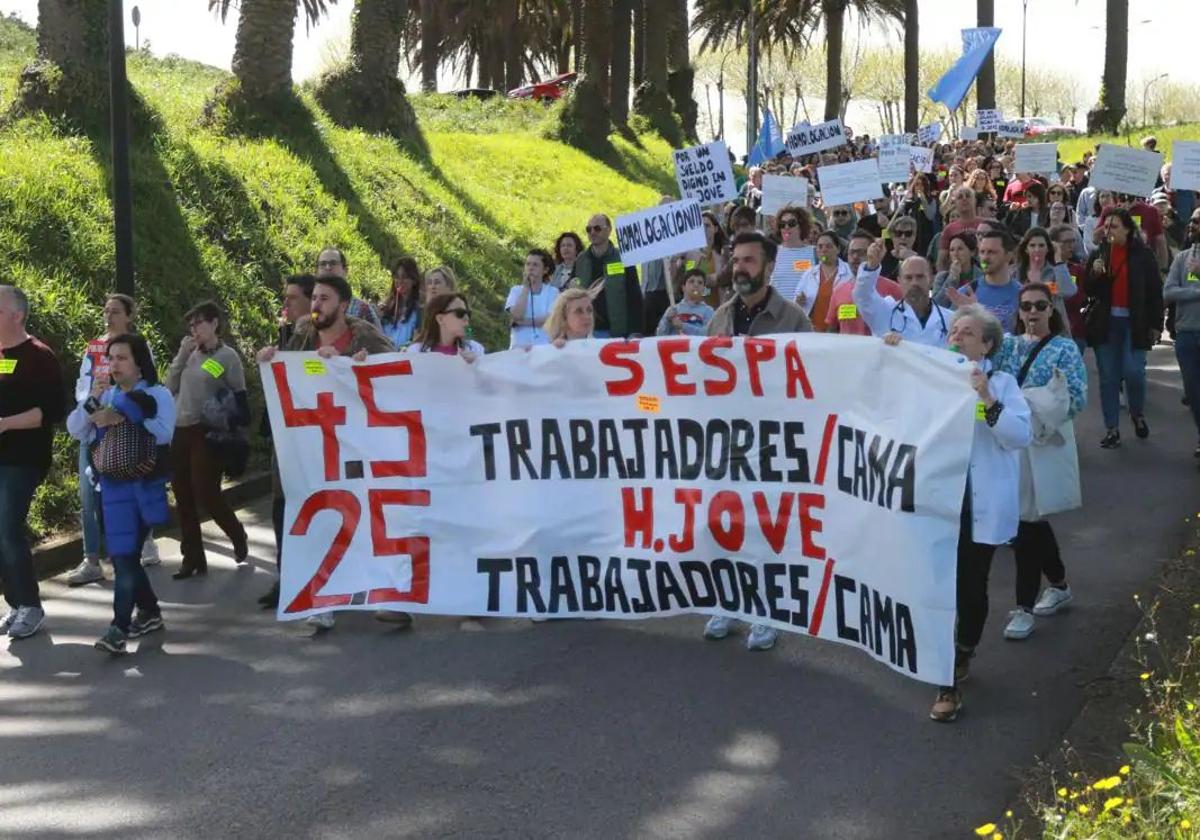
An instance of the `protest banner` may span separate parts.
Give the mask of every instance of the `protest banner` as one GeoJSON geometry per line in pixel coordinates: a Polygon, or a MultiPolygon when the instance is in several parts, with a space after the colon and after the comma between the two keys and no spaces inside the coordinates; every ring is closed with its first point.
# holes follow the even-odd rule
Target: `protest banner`
{"type": "Polygon", "coordinates": [[[1172,190],[1185,190],[1200,191],[1200,142],[1192,142],[1175,140],[1173,144],[1172,151],[1171,186],[1172,190]]]}
{"type": "Polygon", "coordinates": [[[933,168],[934,153],[932,149],[919,146],[908,146],[908,152],[909,160],[914,172],[931,173],[933,168]]]}
{"type": "Polygon", "coordinates": [[[998,137],[1012,139],[1024,137],[1026,132],[1025,124],[1018,120],[1013,120],[1009,121],[1001,121],[998,126],[996,132],[998,137]]]}
{"type": "Polygon", "coordinates": [[[809,185],[807,178],[775,175],[764,175],[762,181],[762,202],[760,208],[760,213],[765,216],[775,216],[782,207],[790,205],[801,207],[807,207],[809,185]]]}
{"type": "Polygon", "coordinates": [[[1016,172],[1025,173],[1041,174],[1051,176],[1057,174],[1057,143],[1025,143],[1017,144],[1015,148],[1015,160],[1014,167],[1016,172]]]}
{"type": "Polygon", "coordinates": [[[1002,118],[1001,111],[997,109],[982,109],[976,111],[976,119],[975,123],[978,130],[983,133],[994,133],[998,131],[1002,118]]]}
{"type": "Polygon", "coordinates": [[[619,217],[615,221],[614,228],[623,265],[633,266],[707,246],[699,203],[693,199],[659,205],[619,217]]]}
{"type": "Polygon", "coordinates": [[[718,140],[707,144],[674,151],[674,157],[676,178],[682,199],[694,199],[702,206],[708,206],[737,198],[738,192],[725,142],[718,140]]]}
{"type": "Polygon", "coordinates": [[[883,197],[883,190],[876,158],[846,163],[818,167],[817,175],[825,208],[883,197]]]}
{"type": "Polygon", "coordinates": [[[810,154],[845,145],[847,141],[844,126],[839,118],[815,125],[798,124],[792,128],[786,139],[787,152],[794,157],[810,154]]]}
{"type": "Polygon", "coordinates": [[[942,135],[943,131],[942,123],[939,121],[935,121],[928,125],[920,127],[918,131],[918,142],[923,145],[933,144],[938,142],[942,135]]]}
{"type": "Polygon", "coordinates": [[[968,126],[963,126],[960,130],[960,139],[967,141],[978,141],[980,134],[980,128],[968,126]]]}
{"type": "Polygon", "coordinates": [[[1148,197],[1154,189],[1163,161],[1163,154],[1128,147],[1102,143],[1098,151],[1089,184],[1100,190],[1110,190],[1143,198],[1148,197]]]}
{"type": "Polygon", "coordinates": [[[279,619],[294,619],[329,610],[395,610],[459,616],[641,618],[690,613],[725,615],[855,647],[903,675],[938,685],[953,681],[956,548],[977,403],[963,358],[938,350],[855,337],[806,334],[763,338],[698,337],[578,342],[482,356],[473,363],[440,354],[384,354],[356,364],[346,357],[319,359],[315,353],[282,353],[260,367],[286,502],[279,619]]]}
{"type": "Polygon", "coordinates": [[[770,282],[780,295],[789,301],[795,299],[802,275],[816,264],[816,256],[815,247],[809,246],[794,248],[780,246],[778,249],[774,268],[770,282]]]}
{"type": "Polygon", "coordinates": [[[906,182],[910,175],[911,160],[909,152],[910,144],[906,143],[903,135],[884,135],[879,138],[878,164],[880,180],[885,183],[906,182]]]}

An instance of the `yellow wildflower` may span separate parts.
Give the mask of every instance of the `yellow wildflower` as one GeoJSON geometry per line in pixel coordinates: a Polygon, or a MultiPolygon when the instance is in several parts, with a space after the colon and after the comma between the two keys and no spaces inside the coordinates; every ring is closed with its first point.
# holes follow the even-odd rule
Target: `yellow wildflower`
{"type": "Polygon", "coordinates": [[[975,835],[982,837],[987,837],[994,833],[996,828],[995,823],[988,823],[975,828],[975,835]]]}
{"type": "Polygon", "coordinates": [[[1140,679],[1143,681],[1150,679],[1151,675],[1149,672],[1144,672],[1140,674],[1140,679]]]}
{"type": "Polygon", "coordinates": [[[1010,809],[1005,812],[1005,817],[1010,819],[1013,817],[1013,813],[1010,809]]]}
{"type": "Polygon", "coordinates": [[[1119,770],[1120,775],[1124,775],[1126,776],[1130,774],[1131,770],[1130,765],[1122,765],[1119,770]]]}
{"type": "Polygon", "coordinates": [[[1112,776],[1105,779],[1100,780],[1094,783],[1093,787],[1097,790],[1109,790],[1121,784],[1121,780],[1120,776],[1112,776]]]}
{"type": "Polygon", "coordinates": [[[995,832],[992,837],[992,840],[1003,840],[1003,835],[999,832],[995,832]]]}
{"type": "Polygon", "coordinates": [[[1180,823],[1180,828],[1184,829],[1188,829],[1192,826],[1189,820],[1185,818],[1180,823]]]}
{"type": "Polygon", "coordinates": [[[1091,808],[1085,804],[1080,804],[1077,808],[1078,813],[1083,814],[1087,814],[1091,808]]]}
{"type": "Polygon", "coordinates": [[[1104,812],[1107,812],[1120,805],[1124,802],[1124,797],[1113,797],[1106,800],[1103,807],[1104,812]]]}
{"type": "Polygon", "coordinates": [[[1057,791],[1057,796],[1065,798],[1068,794],[1068,790],[1064,787],[1060,787],[1057,791]]]}

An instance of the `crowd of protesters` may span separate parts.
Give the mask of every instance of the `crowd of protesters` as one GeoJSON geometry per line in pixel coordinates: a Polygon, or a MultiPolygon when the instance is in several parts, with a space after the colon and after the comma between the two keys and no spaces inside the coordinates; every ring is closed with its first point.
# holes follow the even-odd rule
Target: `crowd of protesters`
{"type": "MultiPolygon", "coordinates": [[[[1085,349],[1094,351],[1105,431],[1100,447],[1119,447],[1122,402],[1139,439],[1151,433],[1145,413],[1145,354],[1171,329],[1190,409],[1200,436],[1200,213],[1194,193],[1171,191],[1169,166],[1152,197],[1118,195],[1089,185],[1092,154],[1063,167],[1054,178],[1014,171],[1013,143],[988,140],[937,145],[931,171],[886,187],[884,199],[848,206],[821,205],[820,167],[876,154],[872,138],[860,136],[843,148],[797,161],[784,156],[749,170],[739,200],[704,211],[705,247],[640,266],[624,265],[607,213],[592,214],[582,233],[564,231],[549,248],[530,248],[504,303],[510,350],[580,341],[678,335],[746,336],[821,331],[948,348],[968,358],[979,409],[959,526],[955,682],[941,688],[929,715],[940,722],[954,720],[962,705],[961,686],[987,621],[989,571],[996,546],[1013,544],[1017,570],[1015,605],[1003,630],[1006,639],[1022,639],[1073,599],[1064,562],[1047,517],[1080,505],[1073,420],[1087,404],[1085,349]],[[761,214],[763,174],[808,178],[810,200],[765,217],[761,214]],[[786,296],[776,282],[778,250],[812,247],[813,262],[786,296]]],[[[166,524],[168,482],[178,504],[182,557],[176,580],[205,575],[207,560],[199,524],[203,507],[227,536],[235,563],[249,559],[247,532],[220,493],[220,478],[243,467],[251,421],[243,359],[227,339],[226,313],[214,302],[199,303],[185,316],[186,335],[161,382],[147,343],[137,334],[134,301],[114,294],[104,303],[105,332],[84,349],[71,411],[54,352],[26,332],[30,303],[18,288],[0,285],[0,567],[9,608],[0,629],[16,640],[35,634],[44,620],[25,527],[30,500],[50,465],[53,428],[64,418],[79,447],[83,561],[67,578],[72,586],[104,580],[100,559],[107,555],[114,574],[114,619],[96,647],[122,654],[128,639],[163,630],[164,622],[146,567],[159,562],[152,529],[166,524]]],[[[455,355],[469,365],[486,351],[471,333],[472,301],[449,266],[422,268],[409,256],[394,260],[389,291],[379,302],[351,285],[345,252],[330,246],[315,256],[313,272],[285,278],[277,339],[256,354],[260,363],[287,349],[360,360],[393,351],[455,355]]],[[[283,565],[284,498],[276,464],[272,467],[276,562],[283,565]]],[[[778,640],[774,628],[756,623],[746,636],[749,650],[769,650],[778,640]]],[[[727,638],[735,622],[715,616],[703,628],[706,639],[727,638]]],[[[380,610],[376,618],[401,626],[413,624],[408,613],[380,610]]],[[[308,619],[318,632],[334,628],[332,611],[308,619]]],[[[279,605],[279,582],[259,599],[266,609],[279,605]]]]}

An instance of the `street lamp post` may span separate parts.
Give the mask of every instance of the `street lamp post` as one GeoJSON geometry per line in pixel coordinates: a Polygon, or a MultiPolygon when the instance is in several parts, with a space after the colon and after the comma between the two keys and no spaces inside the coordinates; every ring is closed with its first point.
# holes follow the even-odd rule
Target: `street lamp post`
{"type": "Polygon", "coordinates": [[[1022,0],[1023,9],[1022,16],[1022,51],[1021,74],[1021,96],[1020,115],[1023,119],[1026,114],[1026,40],[1028,0],[1022,0]]]}
{"type": "Polygon", "coordinates": [[[1144,85],[1143,98],[1143,127],[1147,126],[1147,115],[1148,93],[1151,86],[1157,82],[1168,77],[1170,73],[1164,73],[1150,80],[1144,85]]]}

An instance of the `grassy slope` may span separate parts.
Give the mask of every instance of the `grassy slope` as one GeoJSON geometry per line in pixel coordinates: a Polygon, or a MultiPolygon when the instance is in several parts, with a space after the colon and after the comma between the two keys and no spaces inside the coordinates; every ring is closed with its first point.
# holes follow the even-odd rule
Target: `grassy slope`
{"type": "Polygon", "coordinates": [[[1097,144],[1104,143],[1118,145],[1128,145],[1139,149],[1141,138],[1150,135],[1157,137],[1159,150],[1165,153],[1167,160],[1171,159],[1171,144],[1177,140],[1196,141],[1200,140],[1200,124],[1188,124],[1179,126],[1149,127],[1127,135],[1110,136],[1105,134],[1058,140],[1062,161],[1073,162],[1079,161],[1085,151],[1093,150],[1097,144]]]}
{"type": "MultiPolygon", "coordinates": [[[[130,55],[129,74],[150,115],[138,124],[134,150],[135,236],[142,329],[151,337],[160,361],[169,360],[181,334],[180,316],[187,306],[211,295],[227,306],[244,351],[269,338],[280,276],[309,268],[319,247],[334,243],[347,251],[353,284],[382,296],[388,285],[385,264],[400,254],[414,255],[422,266],[451,265],[482,316],[475,325],[478,337],[494,349],[508,340],[498,312],[528,247],[548,247],[563,229],[581,230],[590,211],[618,213],[650,205],[673,183],[668,145],[654,138],[633,144],[614,136],[617,155],[607,165],[541,136],[550,115],[539,105],[527,103],[460,103],[439,98],[415,103],[428,122],[429,163],[417,162],[386,138],[333,127],[306,94],[304,118],[278,126],[271,137],[234,140],[196,127],[205,98],[226,74],[194,63],[130,55]]],[[[99,332],[102,295],[110,289],[113,269],[106,136],[67,136],[43,119],[30,119],[0,129],[0,239],[11,280],[31,292],[36,312],[33,329],[51,340],[67,359],[76,358],[87,338],[99,332]]],[[[75,508],[68,442],[60,441],[59,467],[39,495],[32,522],[38,530],[67,521],[75,508]]],[[[19,69],[34,55],[32,34],[0,19],[0,109],[11,101],[19,69]]]]}

